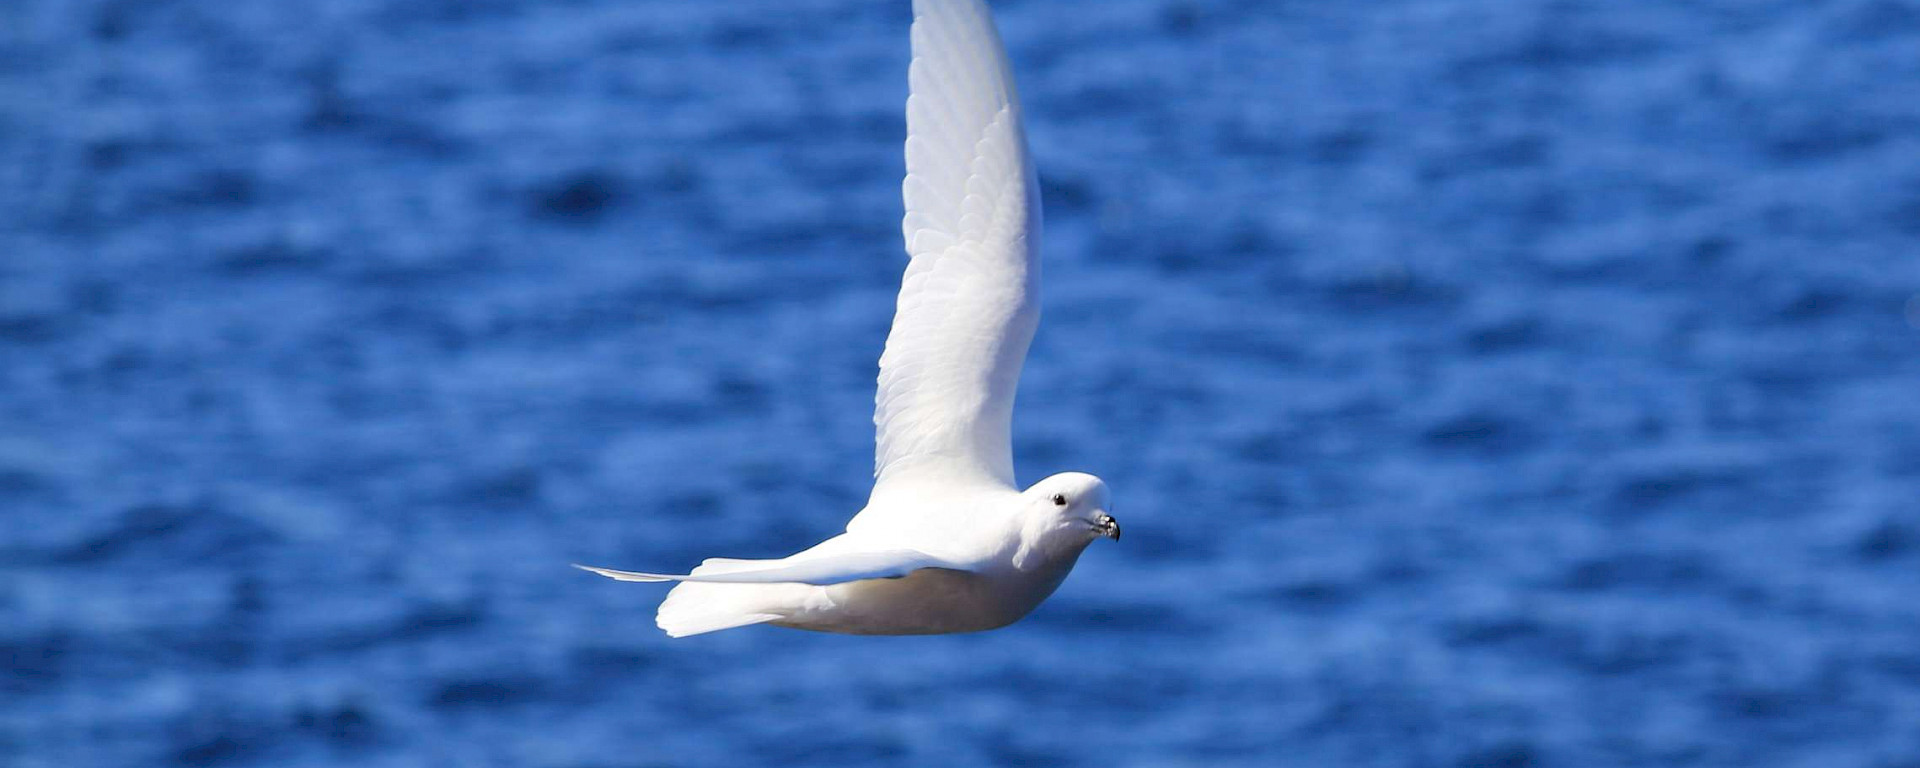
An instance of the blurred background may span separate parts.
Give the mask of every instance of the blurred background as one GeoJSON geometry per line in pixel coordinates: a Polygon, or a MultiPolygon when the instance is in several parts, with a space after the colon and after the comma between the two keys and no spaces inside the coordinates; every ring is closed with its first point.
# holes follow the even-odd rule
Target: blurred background
{"type": "Polygon", "coordinates": [[[761,627],[672,642],[651,625],[661,588],[608,583],[565,566],[684,569],[706,556],[779,557],[839,531],[869,489],[872,381],[904,260],[898,227],[909,4],[906,0],[324,0],[12,0],[0,4],[0,763],[9,766],[514,766],[584,768],[697,765],[1402,766],[1918,766],[1920,752],[1920,4],[1901,0],[1525,1],[1003,0],[995,4],[1024,92],[1048,212],[1046,317],[1027,369],[1015,432],[1022,482],[1072,468],[1108,478],[1127,539],[1094,547],[1056,597],[1023,623],[987,635],[849,639],[761,627]]]}

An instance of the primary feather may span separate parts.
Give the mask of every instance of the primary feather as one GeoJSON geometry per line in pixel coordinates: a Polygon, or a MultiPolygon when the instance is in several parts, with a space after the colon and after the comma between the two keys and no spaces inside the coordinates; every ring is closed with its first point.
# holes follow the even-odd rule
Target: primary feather
{"type": "Polygon", "coordinates": [[[876,398],[876,496],[890,485],[914,480],[1014,488],[1009,426],[1020,371],[1039,318],[1037,245],[1040,227],[1037,187],[1023,132],[1017,94],[1002,44],[984,5],[976,0],[915,0],[907,122],[904,235],[909,255],[894,321],[881,361],[876,398]]]}
{"type": "Polygon", "coordinates": [[[621,581],[650,582],[668,581],[743,584],[794,583],[822,586],[874,578],[899,578],[921,568],[933,567],[964,568],[912,549],[851,552],[807,558],[799,557],[767,561],[728,561],[719,567],[712,563],[687,575],[659,574],[616,570],[575,564],[575,567],[621,581]]]}

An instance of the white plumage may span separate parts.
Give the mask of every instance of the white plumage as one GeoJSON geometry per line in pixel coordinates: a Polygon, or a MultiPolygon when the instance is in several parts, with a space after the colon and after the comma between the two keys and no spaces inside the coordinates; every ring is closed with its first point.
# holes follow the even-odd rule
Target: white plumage
{"type": "Polygon", "coordinates": [[[842,534],[791,557],[775,560],[710,559],[685,576],[583,568],[622,581],[681,581],[662,604],[657,623],[671,635],[681,636],[758,623],[855,634],[916,634],[986,630],[1016,621],[1053,592],[1088,543],[1102,535],[1119,538],[1103,481],[1078,472],[1055,475],[1022,492],[1014,484],[1009,427],[1019,375],[1038,321],[1040,200],[1010,65],[986,6],[979,0],[914,0],[903,229],[909,258],[879,373],[876,397],[876,482],[868,503],[842,534]]]}

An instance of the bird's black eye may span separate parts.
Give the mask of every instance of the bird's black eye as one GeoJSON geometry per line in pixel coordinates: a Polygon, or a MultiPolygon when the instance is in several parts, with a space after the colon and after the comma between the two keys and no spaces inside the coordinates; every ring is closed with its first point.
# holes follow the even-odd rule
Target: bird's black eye
{"type": "Polygon", "coordinates": [[[1062,507],[1067,506],[1068,502],[1066,496],[1063,494],[1054,494],[1051,500],[1054,504],[1062,507]]]}

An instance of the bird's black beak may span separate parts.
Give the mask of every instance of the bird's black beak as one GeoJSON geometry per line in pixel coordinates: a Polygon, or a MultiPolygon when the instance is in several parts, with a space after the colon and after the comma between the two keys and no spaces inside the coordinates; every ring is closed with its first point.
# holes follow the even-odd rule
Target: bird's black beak
{"type": "Polygon", "coordinates": [[[1103,514],[1096,519],[1096,532],[1100,535],[1116,541],[1120,540],[1121,530],[1117,521],[1111,515],[1103,514]]]}

